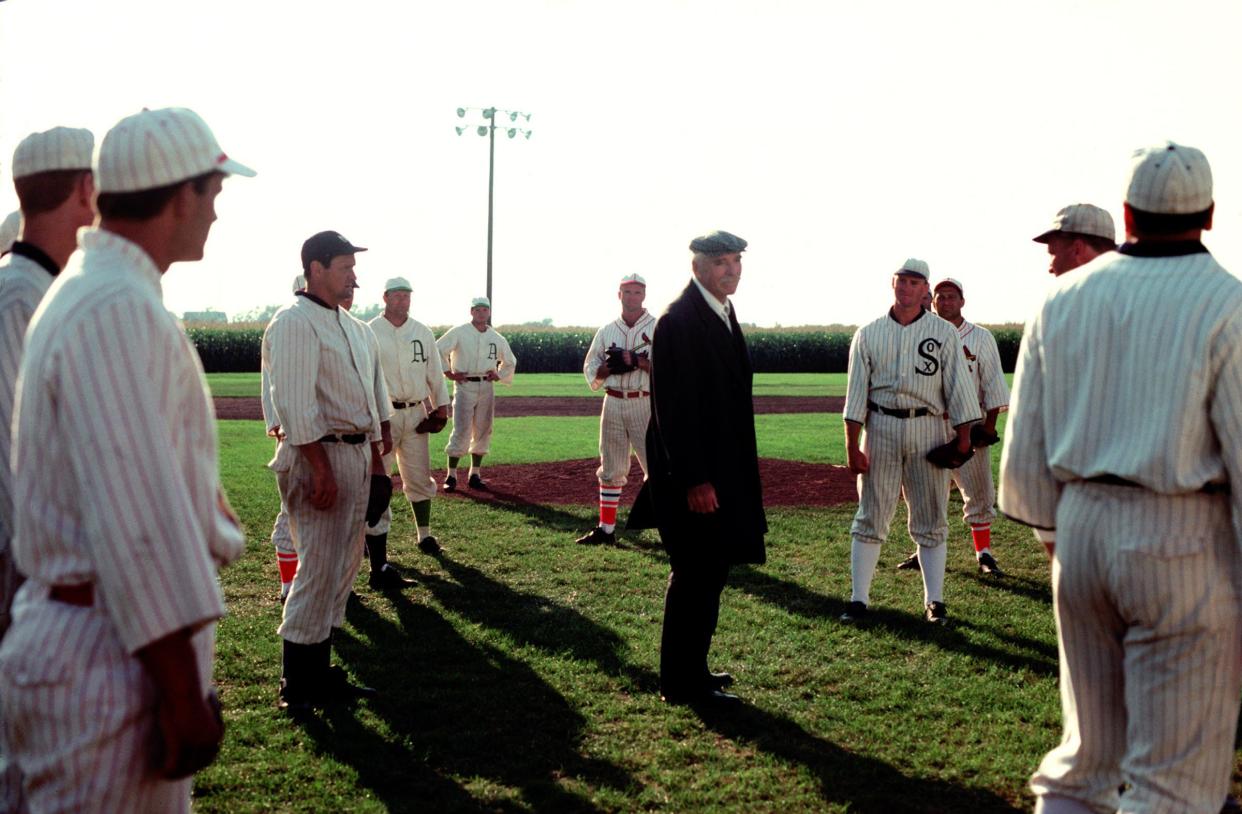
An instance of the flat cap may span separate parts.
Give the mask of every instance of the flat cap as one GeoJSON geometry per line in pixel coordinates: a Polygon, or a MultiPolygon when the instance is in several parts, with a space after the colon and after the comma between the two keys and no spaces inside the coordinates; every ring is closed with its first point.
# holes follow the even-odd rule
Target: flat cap
{"type": "Polygon", "coordinates": [[[926,261],[915,258],[908,258],[899,269],[894,272],[894,274],[910,274],[919,276],[926,280],[930,280],[930,274],[929,267],[926,261]]]}
{"type": "Polygon", "coordinates": [[[1033,239],[1034,242],[1047,244],[1053,235],[1060,233],[1104,238],[1115,243],[1116,239],[1114,222],[1109,212],[1095,205],[1084,203],[1079,203],[1067,206],[1058,211],[1050,228],[1033,239]]]}
{"type": "Polygon", "coordinates": [[[412,286],[406,278],[398,276],[385,281],[384,292],[395,291],[412,291],[412,286]]]}
{"type": "Polygon", "coordinates": [[[692,252],[708,255],[718,255],[744,252],[747,247],[747,241],[737,236],[722,230],[717,230],[707,234],[694,238],[688,246],[692,252]]]}

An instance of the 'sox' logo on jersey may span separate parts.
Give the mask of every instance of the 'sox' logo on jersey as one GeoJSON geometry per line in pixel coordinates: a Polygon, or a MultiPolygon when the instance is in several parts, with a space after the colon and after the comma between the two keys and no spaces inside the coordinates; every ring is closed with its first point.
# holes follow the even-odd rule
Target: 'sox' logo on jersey
{"type": "Polygon", "coordinates": [[[424,364],[428,361],[428,357],[426,356],[424,347],[420,339],[412,339],[411,343],[413,354],[412,363],[420,363],[424,364]]]}
{"type": "Polygon", "coordinates": [[[933,338],[928,338],[921,341],[918,346],[918,354],[924,360],[916,365],[916,373],[927,376],[933,376],[937,374],[940,368],[940,364],[936,354],[943,344],[933,338]]]}
{"type": "Polygon", "coordinates": [[[494,360],[498,359],[497,345],[493,342],[489,344],[489,348],[488,359],[494,360]]]}

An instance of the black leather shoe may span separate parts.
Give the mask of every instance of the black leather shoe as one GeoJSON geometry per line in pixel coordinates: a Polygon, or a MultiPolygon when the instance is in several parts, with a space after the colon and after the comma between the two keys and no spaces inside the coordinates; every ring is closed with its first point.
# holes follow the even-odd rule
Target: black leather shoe
{"type": "Polygon", "coordinates": [[[681,693],[661,693],[661,700],[671,705],[706,706],[724,707],[737,705],[741,703],[739,696],[716,689],[703,689],[697,692],[681,693]]]}
{"type": "Polygon", "coordinates": [[[979,570],[982,574],[997,577],[1003,577],[1005,574],[999,567],[995,559],[990,553],[984,552],[978,556],[978,566],[979,570]]]}
{"type": "Polygon", "coordinates": [[[727,672],[709,672],[707,676],[707,684],[709,688],[720,690],[726,689],[734,684],[734,679],[732,675],[727,672]]]}
{"type": "Polygon", "coordinates": [[[457,478],[451,475],[446,477],[443,483],[443,488],[445,492],[452,492],[456,491],[457,485],[457,478]]]}
{"type": "Polygon", "coordinates": [[[417,546],[424,554],[433,555],[441,553],[442,549],[437,540],[434,536],[428,535],[418,542],[417,546]]]}
{"type": "Polygon", "coordinates": [[[375,590],[399,590],[416,585],[418,581],[404,577],[391,563],[385,563],[379,571],[372,571],[368,580],[369,586],[375,590]]]}
{"type": "Polygon", "coordinates": [[[477,473],[469,477],[468,482],[469,488],[482,491],[487,491],[488,487],[477,473]]]}
{"type": "Polygon", "coordinates": [[[372,699],[378,697],[379,693],[377,689],[371,687],[350,682],[344,669],[338,665],[333,665],[328,670],[322,687],[323,703],[337,702],[356,698],[372,699]]]}
{"type": "Polygon", "coordinates": [[[921,566],[918,557],[917,550],[915,553],[903,560],[896,566],[898,570],[921,570],[921,566]]]}
{"type": "Polygon", "coordinates": [[[615,544],[616,540],[615,536],[615,532],[605,532],[602,528],[597,526],[589,532],[576,539],[576,544],[586,545],[609,544],[615,544]]]}
{"type": "Polygon", "coordinates": [[[947,610],[944,602],[931,602],[926,605],[925,614],[926,622],[942,626],[947,625],[947,610]]]}
{"type": "Polygon", "coordinates": [[[851,601],[847,605],[844,613],[839,617],[840,621],[849,623],[864,620],[868,612],[867,604],[859,601],[851,601]]]}
{"type": "Polygon", "coordinates": [[[288,714],[291,718],[302,719],[312,716],[314,712],[314,706],[310,697],[299,693],[289,693],[287,680],[282,678],[280,682],[277,705],[278,709],[288,714]]]}

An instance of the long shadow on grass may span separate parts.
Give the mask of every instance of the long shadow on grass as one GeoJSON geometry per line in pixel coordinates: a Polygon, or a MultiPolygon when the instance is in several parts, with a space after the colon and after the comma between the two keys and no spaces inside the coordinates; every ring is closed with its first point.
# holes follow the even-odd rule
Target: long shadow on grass
{"type": "Polygon", "coordinates": [[[562,785],[565,778],[591,788],[607,787],[628,791],[637,783],[623,768],[579,754],[584,718],[526,664],[493,647],[468,642],[436,611],[403,598],[394,598],[397,624],[362,603],[351,604],[347,615],[356,636],[347,629],[336,634],[337,651],[363,682],[379,687],[383,694],[368,705],[384,721],[390,733],[374,732],[349,709],[312,721],[306,729],[322,750],[357,770],[361,783],[392,811],[598,811],[597,806],[562,785]],[[475,778],[518,792],[518,800],[478,799],[448,776],[475,778]]]}
{"type": "Polygon", "coordinates": [[[943,781],[909,776],[883,761],[849,752],[830,742],[812,735],[791,719],[748,705],[736,709],[716,711],[704,709],[699,714],[705,725],[722,736],[737,742],[744,748],[756,747],[785,761],[799,763],[815,776],[820,785],[821,797],[828,803],[848,804],[851,811],[884,814],[895,812],[1009,812],[1022,810],[990,791],[963,788],[943,781]]]}

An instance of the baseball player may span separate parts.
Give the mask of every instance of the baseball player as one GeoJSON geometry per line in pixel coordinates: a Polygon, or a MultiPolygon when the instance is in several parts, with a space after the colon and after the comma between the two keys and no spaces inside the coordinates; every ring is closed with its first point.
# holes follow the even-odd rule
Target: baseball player
{"type": "MultiPolygon", "coordinates": [[[[13,251],[0,260],[0,637],[8,627],[12,601],[21,579],[13,565],[9,549],[13,511],[11,472],[8,465],[11,452],[10,432],[16,384],[26,329],[37,306],[75,248],[77,229],[91,224],[94,216],[91,201],[94,189],[90,166],[94,139],[90,131],[60,127],[25,137],[15,150],[12,171],[20,204],[26,213],[26,231],[17,242],[20,211],[4,223],[14,222],[12,239],[0,235],[0,251],[13,251]]],[[[0,757],[0,811],[20,810],[21,780],[15,764],[0,757]]]]}
{"type": "MultiPolygon", "coordinates": [[[[271,533],[271,541],[274,547],[281,587],[279,597],[282,604],[286,600],[296,572],[298,560],[289,526],[288,512],[282,497],[278,514],[271,533]]],[[[276,439],[278,447],[276,457],[279,457],[279,446],[284,440],[279,421],[272,406],[270,384],[267,369],[261,369],[261,405],[268,436],[276,439]]],[[[304,292],[306,283],[304,275],[297,275],[293,282],[293,295],[304,292]]]]}
{"type": "MultiPolygon", "coordinates": [[[[934,308],[936,315],[956,326],[964,351],[966,371],[973,381],[984,417],[980,427],[986,440],[996,438],[996,423],[1000,413],[1008,407],[1008,392],[995,339],[987,329],[966,321],[960,312],[965,302],[962,283],[952,278],[946,278],[934,286],[934,308]]],[[[982,573],[1000,578],[1003,574],[990,550],[991,521],[995,518],[995,490],[991,469],[991,460],[985,444],[979,447],[983,454],[975,454],[959,468],[950,470],[951,482],[957,486],[964,500],[963,520],[969,526],[979,568],[982,573]]],[[[914,553],[898,565],[898,569],[918,569],[919,563],[917,547],[914,553]]]]}
{"type": "Polygon", "coordinates": [[[21,224],[21,214],[20,209],[8,214],[0,224],[0,255],[9,252],[13,244],[17,239],[20,232],[21,224]]]}
{"type": "Polygon", "coordinates": [[[512,384],[517,361],[507,341],[490,326],[490,301],[485,297],[475,297],[471,304],[471,322],[450,329],[436,341],[445,376],[454,382],[453,403],[453,428],[445,451],[448,459],[444,490],[452,493],[457,487],[457,469],[460,458],[468,452],[471,456],[468,484],[471,489],[485,490],[486,486],[481,477],[481,464],[490,447],[494,415],[494,382],[512,384]]]}
{"type": "Polygon", "coordinates": [[[6,739],[24,775],[30,811],[189,812],[191,775],[215,759],[224,730],[211,685],[215,622],[225,611],[216,569],[242,554],[245,538],[219,484],[214,416],[199,360],[187,335],[162,302],[160,277],[173,262],[200,260],[226,174],[254,175],[253,171],[227,157],[202,119],[186,109],[144,110],[119,122],[104,138],[95,157],[98,226],[79,232],[80,245],[31,320],[19,380],[14,426],[15,563],[28,578],[14,601],[12,625],[0,647],[0,690],[6,739]]]}
{"type": "Polygon", "coordinates": [[[1242,282],[1219,266],[1199,240],[1214,216],[1211,170],[1202,151],[1170,142],[1135,152],[1124,208],[1127,242],[1056,285],[1026,327],[1001,465],[1000,509],[1020,523],[1057,531],[1051,572],[1058,631],[1064,732],[1061,743],[1045,756],[1031,783],[1041,812],[1217,812],[1230,784],[1242,681],[1242,614],[1238,596],[1242,557],[1235,531],[1242,514],[1242,282]]]}
{"type": "Polygon", "coordinates": [[[576,540],[580,544],[614,543],[617,510],[621,494],[628,479],[631,449],[637,457],[645,477],[647,472],[645,437],[650,418],[650,349],[656,320],[643,306],[646,294],[645,280],[637,273],[622,277],[618,293],[622,308],[622,317],[598,329],[584,361],[584,375],[592,390],[606,389],[602,411],[599,445],[601,464],[596,474],[599,482],[599,525],[576,540]]]}
{"type": "MultiPolygon", "coordinates": [[[[422,421],[432,415],[447,421],[448,390],[439,353],[431,329],[409,316],[412,287],[404,277],[394,277],[385,283],[384,312],[368,323],[378,339],[381,363],[393,410],[391,422],[393,449],[384,459],[385,472],[391,472],[395,460],[401,476],[404,496],[410,501],[415,519],[419,550],[432,555],[442,550],[430,530],[431,502],[437,487],[430,473],[429,433],[417,430],[422,421]]],[[[403,578],[386,560],[386,546],[391,517],[391,509],[385,511],[377,524],[367,528],[367,545],[372,562],[371,587],[402,587],[413,582],[403,578]]]]}
{"type": "Polygon", "coordinates": [[[1050,228],[1034,238],[1034,242],[1046,244],[1050,256],[1049,273],[1056,278],[1084,264],[1099,255],[1116,249],[1115,229],[1112,217],[1106,210],[1091,204],[1081,203],[1067,206],[1058,211],[1050,228]]]}
{"type": "Polygon", "coordinates": [[[262,345],[262,364],[268,375],[271,402],[286,437],[272,463],[289,519],[299,561],[278,632],[283,642],[283,669],[279,706],[294,715],[352,697],[374,697],[376,690],[351,684],[340,667],[330,667],[331,629],[343,623],[345,606],[360,563],[371,475],[383,475],[382,446],[390,411],[374,333],[339,306],[353,297],[355,254],[364,251],[336,232],[325,230],[304,241],[301,256],[307,287],[293,304],[278,311],[266,328],[262,345]]]}
{"type": "Polygon", "coordinates": [[[911,257],[891,277],[896,302],[885,316],[859,329],[851,342],[844,419],[849,470],[858,476],[860,504],[852,525],[851,571],[852,594],[842,621],[857,621],[867,614],[870,586],[899,496],[903,494],[908,508],[910,536],[917,545],[924,585],[924,605],[927,622],[945,625],[947,617],[943,596],[947,533],[946,514],[949,474],[924,458],[928,452],[955,437],[959,454],[966,455],[971,449],[969,425],[981,418],[977,395],[967,369],[958,333],[950,323],[921,308],[928,285],[928,263],[911,257]],[[865,428],[865,447],[860,443],[865,428]]]}

